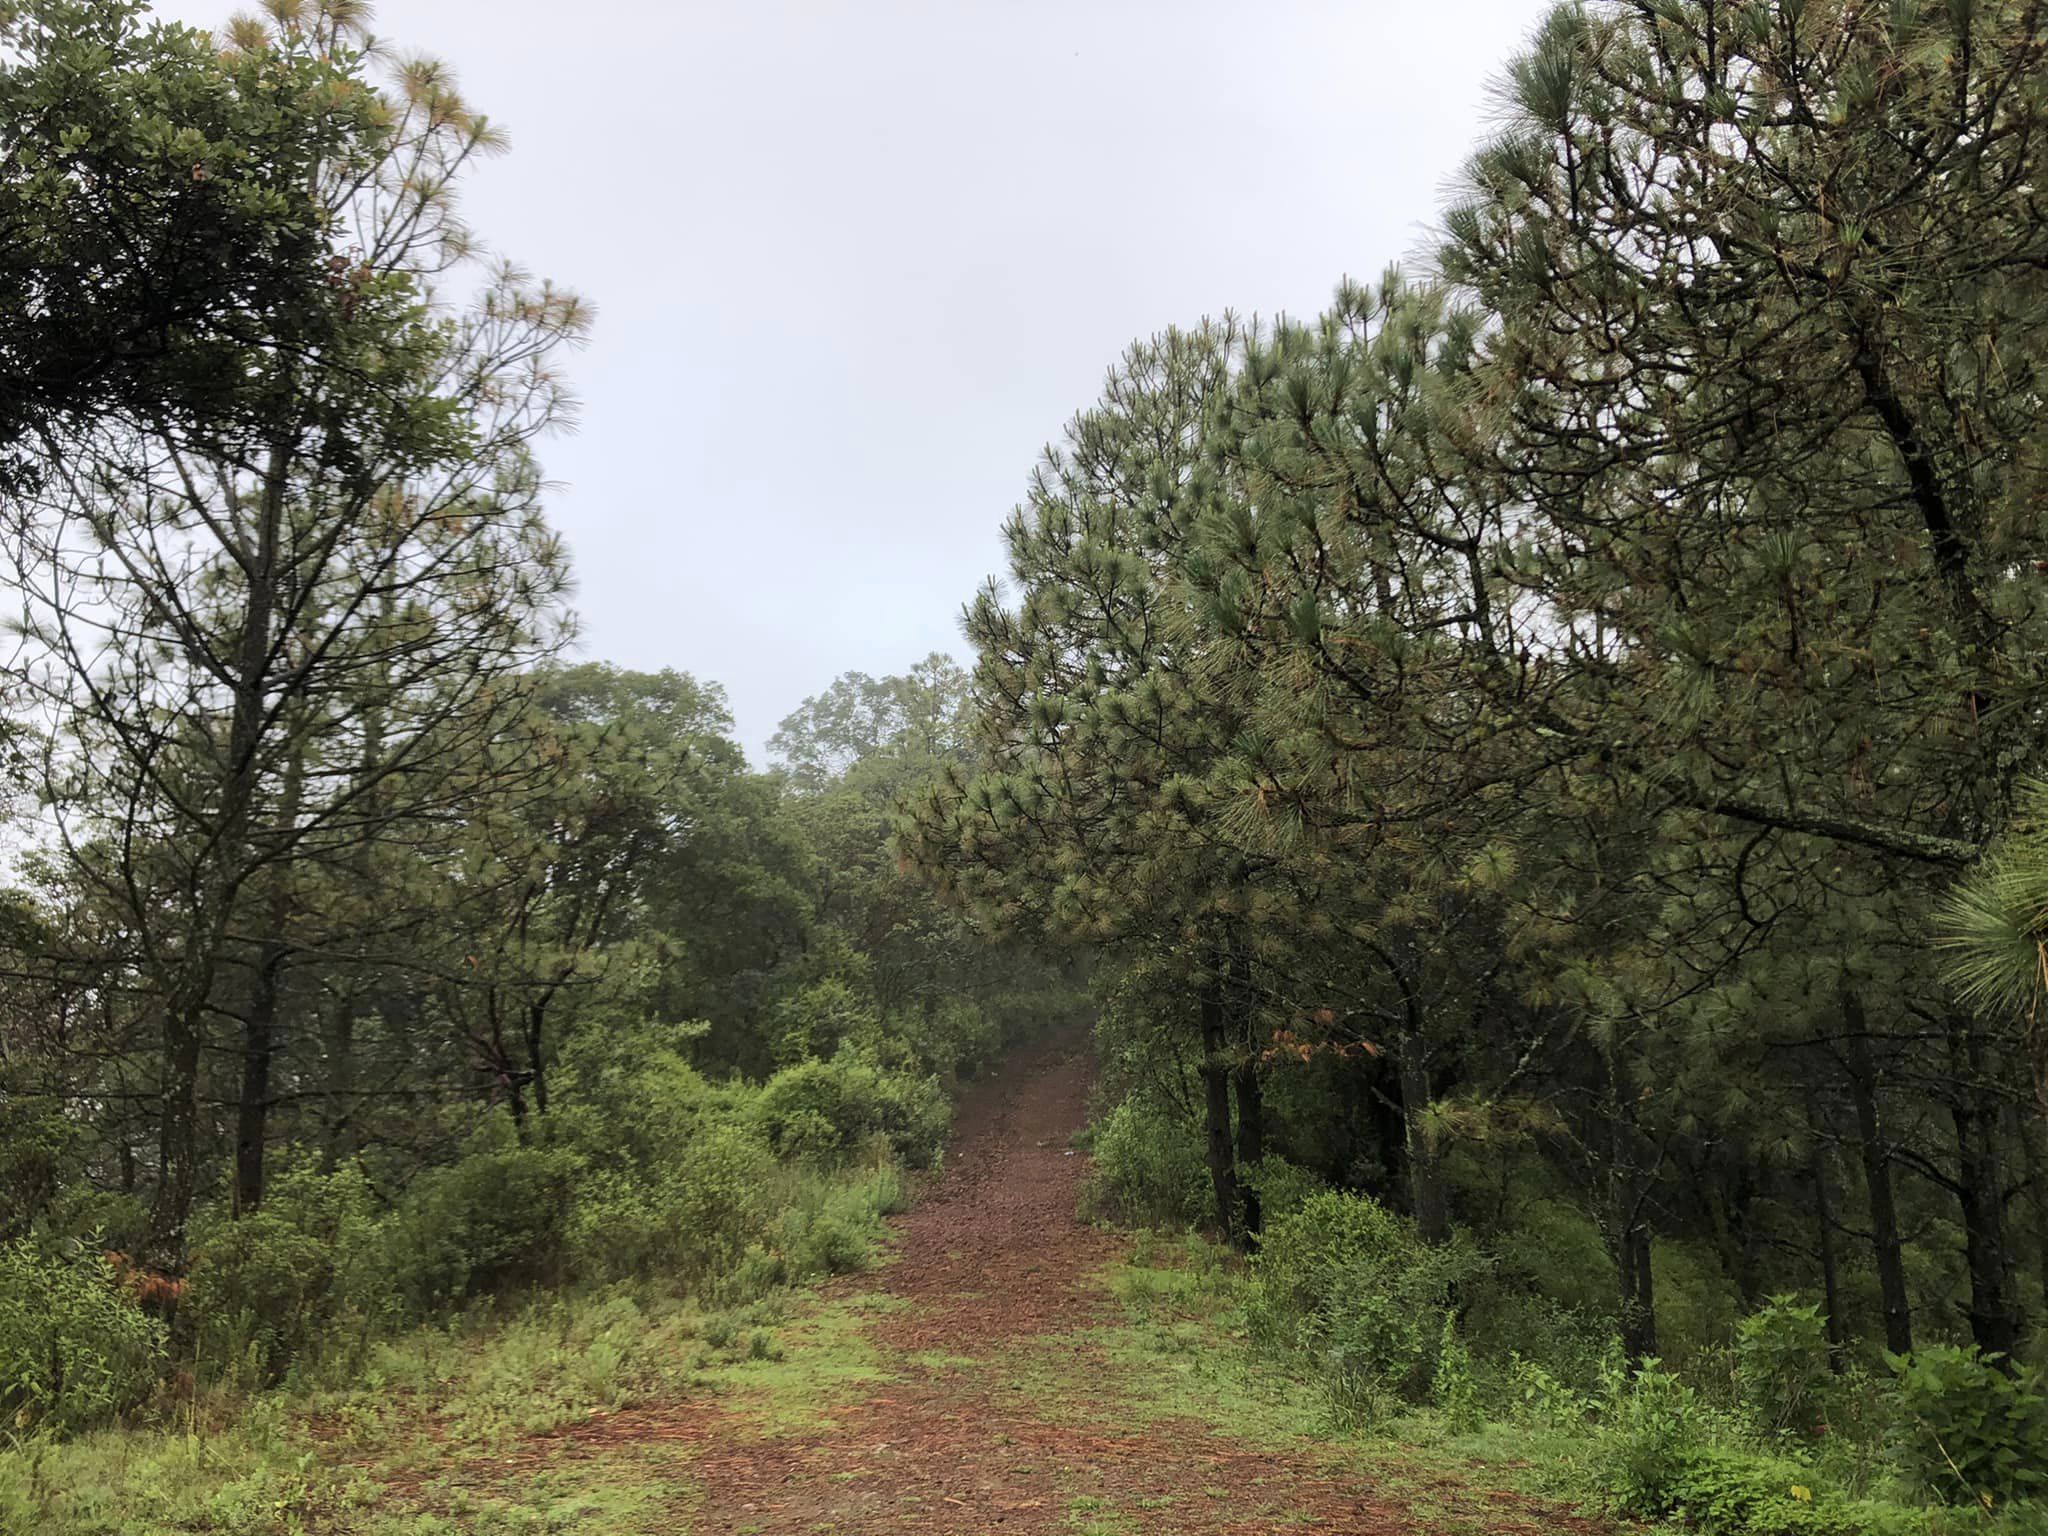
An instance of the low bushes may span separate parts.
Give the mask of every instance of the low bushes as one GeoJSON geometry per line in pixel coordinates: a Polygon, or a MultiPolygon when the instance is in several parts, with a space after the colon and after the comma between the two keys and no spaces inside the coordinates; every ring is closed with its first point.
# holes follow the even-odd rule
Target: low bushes
{"type": "Polygon", "coordinates": [[[193,1234],[198,1255],[182,1298],[200,1356],[253,1385],[277,1380],[300,1358],[349,1333],[360,1339],[395,1310],[387,1277],[388,1261],[378,1252],[388,1228],[377,1219],[372,1191],[359,1172],[347,1167],[323,1175],[309,1162],[298,1159],[277,1172],[262,1208],[237,1220],[218,1207],[202,1214],[193,1234]]]}
{"type": "Polygon", "coordinates": [[[578,1093],[573,1109],[530,1122],[525,1141],[501,1118],[478,1130],[454,1160],[422,1171],[392,1197],[381,1197],[356,1165],[324,1171],[308,1156],[281,1154],[261,1208],[235,1217],[224,1200],[200,1212],[193,1225],[194,1258],[171,1330],[141,1310],[99,1257],[55,1259],[56,1241],[20,1239],[0,1245],[0,1409],[20,1426],[65,1431],[130,1410],[148,1399],[172,1352],[205,1379],[253,1389],[308,1375],[324,1381],[352,1374],[402,1326],[443,1321],[537,1286],[657,1280],[736,1304],[781,1286],[865,1266],[904,1193],[896,1163],[930,1164],[944,1139],[951,1109],[936,1079],[887,1069],[857,1049],[787,1067],[763,1084],[706,1082],[672,1047],[656,1044],[631,1056],[590,1052],[564,1069],[578,1093]]]}
{"type": "Polygon", "coordinates": [[[1921,1485],[1945,1501],[1995,1508],[2000,1503],[2048,1493],[2048,1384],[2039,1370],[2006,1371],[1971,1348],[1933,1347],[1891,1360],[1898,1413],[1897,1444],[1909,1471],[1921,1485]]]}
{"type": "Polygon", "coordinates": [[[809,1157],[841,1163],[867,1144],[885,1143],[892,1154],[912,1167],[930,1167],[941,1149],[950,1121],[950,1105],[937,1079],[888,1071],[859,1050],[843,1049],[830,1058],[800,1061],[777,1072],[763,1085],[753,1107],[753,1118],[772,1150],[782,1157],[809,1157]]]}
{"type": "Polygon", "coordinates": [[[1083,1197],[1084,1209],[1093,1216],[1139,1225],[1202,1225],[1214,1219],[1214,1200],[1199,1136],[1185,1118],[1134,1095],[1121,1101],[1095,1125],[1091,1147],[1092,1165],[1083,1197]]]}
{"type": "Polygon", "coordinates": [[[1269,1225],[1257,1256],[1245,1308],[1254,1345],[1291,1362],[1318,1382],[1340,1421],[1370,1420],[1397,1402],[1427,1402],[1457,1290],[1485,1269],[1478,1252],[1463,1243],[1434,1247],[1421,1243],[1410,1223],[1366,1196],[1326,1191],[1309,1196],[1295,1211],[1269,1225]]]}
{"type": "MultiPolygon", "coordinates": [[[[1459,1450],[1497,1445],[1521,1465],[1536,1457],[1551,1488],[1631,1518],[1714,1536],[2036,1536],[2048,1534],[2048,1381],[2040,1370],[1985,1358],[1972,1349],[1932,1344],[1878,1374],[1833,1356],[1823,1311],[1797,1296],[1779,1295],[1719,1333],[1699,1333],[1683,1367],[1652,1360],[1628,1370],[1611,1317],[1546,1295],[1552,1279],[1520,1252],[1496,1261],[1464,1234],[1439,1247],[1422,1244],[1409,1220],[1365,1195],[1322,1189],[1281,1169],[1261,1168],[1262,1186],[1287,1198],[1271,1201],[1264,1240],[1237,1279],[1223,1278],[1217,1323],[1320,1396],[1330,1420],[1345,1428],[1399,1421],[1401,1438],[1466,1437],[1459,1450]]],[[[1173,1205],[1135,1197],[1175,1186],[1155,1171],[1175,1166],[1131,1100],[1098,1123],[1097,1208],[1154,1217],[1173,1205]]],[[[1119,1294],[1143,1318],[1157,1277],[1137,1268],[1119,1294]]],[[[1548,1205],[1536,1211],[1542,1230],[1578,1230],[1567,1213],[1548,1205]]]]}
{"type": "Polygon", "coordinates": [[[147,1398],[160,1376],[165,1358],[164,1325],[144,1314],[118,1284],[113,1268],[99,1253],[83,1249],[55,1255],[25,1239],[0,1244],[0,1417],[15,1429],[72,1431],[125,1411],[147,1398]]]}
{"type": "Polygon", "coordinates": [[[519,1145],[502,1125],[485,1130],[457,1162],[425,1171],[413,1182],[378,1236],[378,1245],[391,1269],[392,1284],[413,1315],[426,1318],[478,1296],[521,1285],[564,1278],[569,1233],[584,1161],[574,1148],[519,1145]]]}

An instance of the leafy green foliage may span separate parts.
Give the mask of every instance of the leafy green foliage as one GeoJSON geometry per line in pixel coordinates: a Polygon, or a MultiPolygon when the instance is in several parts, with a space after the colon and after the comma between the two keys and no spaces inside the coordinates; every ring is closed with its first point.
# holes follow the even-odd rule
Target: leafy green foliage
{"type": "Polygon", "coordinates": [[[165,1357],[165,1329],[159,1321],[143,1314],[117,1284],[110,1266],[99,1254],[81,1250],[68,1256],[46,1254],[27,1239],[0,1243],[0,1411],[16,1431],[72,1431],[112,1417],[140,1403],[155,1388],[165,1357]]]}
{"type": "Polygon", "coordinates": [[[423,1172],[408,1190],[379,1237],[395,1287],[416,1316],[431,1317],[470,1298],[498,1289],[559,1278],[564,1273],[577,1180],[585,1164],[573,1149],[519,1146],[500,1123],[487,1131],[456,1162],[423,1172]]]}
{"type": "Polygon", "coordinates": [[[753,1113],[769,1144],[779,1155],[816,1157],[831,1162],[843,1161],[877,1141],[913,1167],[927,1166],[936,1158],[950,1121],[951,1109],[937,1080],[889,1072],[857,1050],[842,1049],[827,1060],[807,1059],[776,1073],[763,1086],[753,1113]]]}
{"type": "Polygon", "coordinates": [[[1439,1364],[1439,1348],[1452,1324],[1456,1290],[1484,1270],[1480,1255],[1462,1244],[1435,1248],[1420,1243],[1411,1224],[1367,1196],[1330,1191],[1316,1194],[1267,1230],[1253,1265],[1254,1280],[1245,1305],[1253,1343],[1311,1373],[1340,1419],[1372,1421],[1398,1402],[1426,1402],[1439,1364]]]}
{"type": "Polygon", "coordinates": [[[326,1175],[303,1159],[282,1170],[262,1208],[235,1220],[220,1208],[205,1213],[194,1234],[196,1257],[181,1304],[190,1319],[200,1358],[220,1363],[224,1373],[255,1385],[273,1383],[303,1357],[353,1343],[359,1348],[397,1309],[388,1271],[391,1259],[369,1186],[358,1171],[346,1167],[326,1175]]]}
{"type": "Polygon", "coordinates": [[[1817,1305],[1800,1305],[1794,1296],[1778,1296],[1736,1325],[1736,1378],[1743,1403],[1763,1428],[1769,1431],[1824,1429],[1835,1384],[1824,1320],[1817,1305]]]}
{"type": "Polygon", "coordinates": [[[2048,1490],[2048,1384],[2039,1370],[2006,1371],[1973,1348],[1931,1347],[1892,1361],[1901,1448],[1916,1479],[1948,1502],[1992,1506],[2048,1490]]]}
{"type": "Polygon", "coordinates": [[[1085,1210],[1131,1224],[1200,1225],[1215,1219],[1214,1199],[1199,1137],[1186,1120],[1148,1097],[1134,1094],[1124,1098],[1093,1125],[1090,1144],[1091,1167],[1082,1202],[1085,1210]]]}

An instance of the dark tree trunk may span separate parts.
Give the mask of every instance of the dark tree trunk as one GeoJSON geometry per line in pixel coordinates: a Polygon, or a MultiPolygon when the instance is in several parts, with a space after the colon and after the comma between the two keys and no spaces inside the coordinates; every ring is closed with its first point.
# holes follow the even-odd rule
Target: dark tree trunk
{"type": "Polygon", "coordinates": [[[1231,1075],[1227,1055],[1229,1041],[1223,999],[1219,985],[1213,981],[1205,985],[1200,1004],[1202,1057],[1199,1069],[1204,1091],[1206,1155],[1218,1217],[1232,1245],[1244,1246],[1237,1176],[1232,1150],[1231,1075]]]}
{"type": "Polygon", "coordinates": [[[1239,943],[1232,946],[1229,1001],[1235,1020],[1240,1052],[1233,1071],[1237,1112],[1236,1145],[1240,1228],[1247,1251],[1256,1247],[1263,1227],[1263,1210],[1256,1180],[1257,1169],[1267,1153],[1262,1086],[1259,1076],[1258,1017],[1252,986],[1252,966],[1248,951],[1239,943]]]}
{"type": "Polygon", "coordinates": [[[268,941],[260,947],[242,1031],[242,1074],[237,1108],[234,1198],[237,1213],[253,1212],[261,1205],[265,1185],[268,1115],[271,1104],[271,1085],[277,1046],[277,1018],[286,954],[283,944],[268,941]]]}
{"type": "Polygon", "coordinates": [[[2019,1328],[2010,1283],[2010,1260],[2005,1231],[2005,1197],[1995,1112],[1988,1112],[1984,1100],[1984,1060],[1981,1034],[1967,1018],[1952,1015],[1947,1035],[1954,1095],[1951,1111],[1957,1150],[1958,1191],[1965,1236],[1965,1252],[1971,1292],[1969,1320],[1974,1341],[1985,1354],[1999,1354],[2010,1364],[2019,1348],[2019,1328]]]}
{"type": "Polygon", "coordinates": [[[1250,1057],[1236,1066],[1234,1075],[1237,1110],[1236,1160],[1241,1173],[1239,1192],[1241,1222],[1247,1248],[1255,1247],[1263,1227],[1263,1210],[1254,1175],[1265,1154],[1265,1129],[1262,1091],[1256,1057],[1250,1057]]]}
{"type": "Polygon", "coordinates": [[[1846,1321],[1841,1302],[1839,1264],[1836,1243],[1836,1223],[1827,1165],[1826,1146],[1821,1136],[1818,1115],[1809,1100],[1808,1113],[1813,1133],[1810,1145],[1808,1172],[1814,1203],[1830,1363],[1838,1375],[1846,1366],[1848,1339],[1846,1321]]]}
{"type": "Polygon", "coordinates": [[[1446,1242],[1450,1236],[1448,1204],[1438,1151],[1431,1130],[1432,1087],[1424,1007],[1406,965],[1413,946],[1403,942],[1380,954],[1400,992],[1403,1027],[1396,1053],[1402,1115],[1405,1159],[1410,1210],[1422,1241],[1434,1245],[1446,1242]]]}
{"type": "Polygon", "coordinates": [[[201,1020],[204,1004],[175,995],[166,999],[162,1028],[162,1078],[158,1094],[158,1154],[157,1181],[152,1200],[149,1237],[152,1262],[169,1269],[182,1268],[186,1223],[197,1191],[199,1154],[198,1115],[198,1083],[202,1051],[201,1020]]]}
{"type": "Polygon", "coordinates": [[[339,991],[330,998],[326,1012],[327,1022],[326,1055],[330,1105],[323,1128],[322,1165],[329,1173],[354,1154],[357,1145],[355,1124],[357,1083],[355,1046],[356,998],[350,992],[339,991]]]}
{"type": "Polygon", "coordinates": [[[1623,1209],[1617,1213],[1619,1232],[1621,1330],[1626,1358],[1632,1371],[1659,1354],[1656,1316],[1651,1234],[1644,1216],[1644,1195],[1630,1179],[1621,1199],[1623,1209]]]}
{"type": "Polygon", "coordinates": [[[2048,1158],[2044,1158],[2041,1143],[2048,1126],[2031,1117],[2023,1117],[2017,1132],[2025,1163],[2034,1224],[2034,1234],[2041,1292],[2041,1330],[2048,1330],[2048,1158]]]}
{"type": "Polygon", "coordinates": [[[252,868],[252,826],[259,794],[258,751],[272,705],[265,686],[274,638],[277,569],[284,518],[288,445],[279,443],[270,450],[253,549],[245,566],[248,590],[234,672],[216,824],[209,849],[193,872],[185,951],[163,999],[163,1070],[158,1181],[149,1227],[154,1260],[170,1268],[183,1266],[185,1230],[199,1183],[198,1086],[204,1034],[232,912],[252,868]]]}
{"type": "MultiPolygon", "coordinates": [[[[255,967],[242,1033],[242,1078],[237,1110],[235,1184],[235,1208],[240,1213],[259,1208],[264,1191],[271,1086],[278,1045],[279,1005],[290,951],[284,939],[293,921],[293,901],[283,869],[271,870],[261,911],[264,925],[257,948],[255,967]]],[[[294,828],[300,812],[303,771],[302,755],[293,751],[275,809],[277,827],[294,828]]]]}
{"type": "Polygon", "coordinates": [[[1656,1317],[1650,1210],[1657,1162],[1636,1121],[1632,1101],[1626,1089],[1618,1045],[1610,1044],[1605,1054],[1605,1234],[1617,1270],[1620,1329],[1626,1361],[1631,1373],[1659,1354],[1656,1317]]]}
{"type": "Polygon", "coordinates": [[[1870,1212],[1873,1254],[1879,1282],[1887,1349],[1896,1354],[1909,1354],[1913,1347],[1912,1324],[1897,1211],[1891,1177],[1892,1152],[1883,1135],[1875,1070],[1869,1046],[1867,1021],[1858,995],[1846,991],[1842,999],[1846,1029],[1844,1044],[1857,1121],[1859,1150],[1870,1212]]]}
{"type": "Polygon", "coordinates": [[[1448,1241],[1450,1230],[1448,1206],[1440,1160],[1430,1129],[1431,1086],[1425,1046],[1419,1034],[1411,1032],[1401,1043],[1399,1065],[1410,1200],[1418,1234],[1424,1242],[1434,1245],[1448,1241]]]}

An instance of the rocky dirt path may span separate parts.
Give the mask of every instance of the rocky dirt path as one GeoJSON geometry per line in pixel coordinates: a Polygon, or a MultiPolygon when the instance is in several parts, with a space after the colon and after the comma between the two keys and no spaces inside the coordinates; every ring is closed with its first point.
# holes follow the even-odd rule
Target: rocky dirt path
{"type": "Polygon", "coordinates": [[[1117,1361],[1090,1329],[1115,1323],[1119,1310],[1100,1277],[1127,1245],[1074,1217],[1085,1161],[1070,1145],[1083,1120],[1090,1062],[1071,1041],[1030,1051],[964,1102],[946,1176],[899,1225],[896,1261],[841,1293],[882,1292],[863,1314],[880,1374],[796,1428],[727,1406],[630,1411],[573,1432],[586,1455],[657,1441],[688,1444],[695,1495],[682,1526],[687,1533],[959,1533],[1234,1536],[1302,1530],[1380,1535],[1460,1532],[1513,1536],[1591,1527],[1509,1495],[1459,1490],[1448,1500],[1378,1489],[1313,1442],[1283,1451],[1238,1440],[1212,1423],[1121,1412],[1117,1361]]]}

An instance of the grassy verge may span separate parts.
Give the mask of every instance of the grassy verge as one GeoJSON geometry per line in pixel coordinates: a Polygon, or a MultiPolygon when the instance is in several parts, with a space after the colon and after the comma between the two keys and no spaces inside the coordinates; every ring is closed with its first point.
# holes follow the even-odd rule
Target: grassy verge
{"type": "MultiPolygon", "coordinates": [[[[693,1442],[687,1432],[606,1433],[637,1415],[705,1399],[753,1417],[768,1434],[800,1425],[882,1374],[863,1330],[878,1297],[812,1304],[782,1285],[744,1294],[757,1280],[728,1280],[706,1298],[650,1281],[543,1294],[456,1322],[375,1341],[342,1373],[314,1362],[280,1388],[254,1394],[204,1386],[161,1401],[145,1421],[70,1438],[19,1438],[0,1448],[0,1528],[13,1536],[293,1536],[304,1531],[346,1536],[509,1536],[559,1531],[672,1532],[689,1509],[693,1442]]],[[[898,1184],[869,1175],[804,1190],[795,1209],[831,1207],[856,1242],[835,1242],[836,1269],[874,1262],[898,1184]]]]}
{"type": "MultiPolygon", "coordinates": [[[[1083,1341],[1112,1365],[1101,1377],[1118,1385],[1115,1398],[1095,1405],[1121,1420],[1207,1423],[1218,1435],[1312,1457],[1359,1475],[1430,1530],[1499,1530],[1502,1514],[1539,1501],[1597,1519],[1604,1513],[1625,1433],[1617,1414],[1589,1401],[1561,1414],[1553,1402],[1501,1407],[1482,1422],[1456,1427],[1437,1408],[1405,1405],[1369,1421],[1333,1411],[1314,1384],[1294,1377],[1254,1349],[1246,1322],[1247,1279],[1241,1265],[1201,1238],[1140,1234],[1131,1259],[1110,1269],[1104,1280],[1121,1305],[1122,1321],[1065,1344],[1066,1353],[1083,1341]]],[[[1985,1511],[1966,1506],[1933,1506],[1903,1497],[1883,1468],[1881,1449],[1861,1453],[1871,1463],[1864,1486],[1829,1496],[1821,1490],[1832,1474],[1791,1447],[1779,1452],[1732,1435],[1714,1448],[1723,1454],[1727,1487],[1719,1520],[1679,1519],[1669,1527],[1714,1536],[1963,1536],[2048,1536],[2048,1508],[2037,1503],[1985,1511]]]]}

